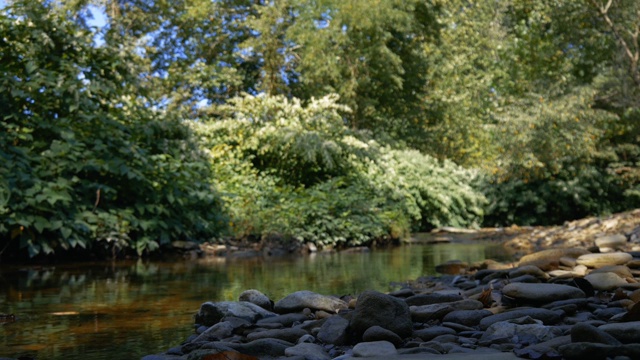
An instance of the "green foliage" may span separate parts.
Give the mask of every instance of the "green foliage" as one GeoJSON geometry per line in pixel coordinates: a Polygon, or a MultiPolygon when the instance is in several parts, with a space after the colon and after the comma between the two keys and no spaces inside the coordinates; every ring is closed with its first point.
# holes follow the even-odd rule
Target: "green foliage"
{"type": "Polygon", "coordinates": [[[149,100],[129,95],[135,87],[138,67],[133,51],[124,47],[94,47],[92,33],[82,29],[48,6],[35,2],[19,2],[0,13],[0,40],[2,47],[2,79],[0,83],[0,102],[4,111],[0,123],[0,174],[2,179],[0,233],[4,248],[18,245],[32,256],[42,253],[48,254],[58,249],[91,248],[98,252],[103,248],[108,250],[131,249],[139,254],[154,250],[176,238],[207,239],[218,234],[221,228],[220,201],[210,185],[206,166],[186,127],[168,114],[156,112],[144,106],[149,100]]]}
{"type": "Polygon", "coordinates": [[[396,150],[381,146],[364,132],[351,130],[344,126],[343,114],[349,110],[338,104],[335,95],[313,100],[304,107],[299,100],[288,100],[281,96],[247,96],[230,101],[232,105],[223,108],[227,119],[193,125],[202,138],[203,146],[209,149],[216,181],[228,204],[234,234],[238,237],[279,235],[300,241],[310,241],[320,245],[359,245],[376,240],[405,238],[410,231],[447,225],[468,226],[478,223],[481,218],[483,197],[469,186],[474,174],[448,162],[441,163],[430,157],[411,150],[396,150]]]}

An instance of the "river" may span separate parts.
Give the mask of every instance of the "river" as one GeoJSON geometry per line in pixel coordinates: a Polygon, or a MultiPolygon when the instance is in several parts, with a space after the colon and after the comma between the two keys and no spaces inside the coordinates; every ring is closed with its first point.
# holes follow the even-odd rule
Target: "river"
{"type": "Polygon", "coordinates": [[[389,284],[415,279],[421,276],[435,274],[435,265],[454,259],[471,262],[487,259],[504,259],[507,255],[496,243],[467,242],[439,244],[416,244],[362,253],[317,254],[309,256],[237,259],[211,258],[167,262],[125,261],[98,263],[78,263],[44,267],[0,267],[0,313],[15,315],[17,321],[0,323],[0,357],[20,357],[53,360],[93,359],[100,360],[138,359],[147,354],[161,352],[180,343],[193,333],[193,315],[204,301],[236,300],[241,292],[248,289],[258,289],[275,301],[294,291],[309,290],[323,294],[356,295],[368,289],[386,292],[397,289],[389,284]]]}

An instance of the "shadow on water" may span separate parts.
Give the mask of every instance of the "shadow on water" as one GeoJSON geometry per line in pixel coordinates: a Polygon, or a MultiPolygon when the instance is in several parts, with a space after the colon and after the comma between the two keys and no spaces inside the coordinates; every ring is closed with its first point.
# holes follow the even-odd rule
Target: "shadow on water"
{"type": "Polygon", "coordinates": [[[424,275],[434,274],[435,265],[453,259],[471,262],[488,259],[506,259],[499,245],[473,242],[430,245],[416,244],[362,253],[320,254],[296,257],[235,259],[207,258],[194,261],[158,262],[134,261],[130,262],[74,264],[51,267],[0,268],[0,313],[16,315],[16,322],[0,323],[0,357],[30,356],[39,359],[137,359],[147,354],[160,352],[183,341],[192,333],[193,315],[203,301],[236,300],[241,292],[247,289],[258,289],[276,301],[295,291],[308,289],[322,294],[355,295],[369,288],[384,292],[392,290],[390,283],[412,280],[424,275]]]}

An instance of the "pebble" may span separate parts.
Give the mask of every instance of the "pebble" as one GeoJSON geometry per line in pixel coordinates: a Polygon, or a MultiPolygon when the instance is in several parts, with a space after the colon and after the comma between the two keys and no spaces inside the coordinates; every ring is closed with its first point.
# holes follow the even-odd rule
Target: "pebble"
{"type": "MultiPolygon", "coordinates": [[[[540,359],[640,359],[640,271],[639,254],[618,251],[592,254],[580,248],[546,250],[522,257],[516,268],[497,263],[480,271],[475,265],[462,267],[461,262],[449,262],[448,267],[458,266],[453,275],[425,276],[402,284],[402,289],[386,294],[374,291],[364,291],[356,297],[343,300],[309,291],[298,291],[274,303],[255,289],[244,291],[238,302],[204,302],[195,316],[196,334],[191,336],[179,346],[168,348],[165,353],[144,356],[144,360],[201,359],[226,351],[267,359],[315,360],[380,359],[416,360],[433,357],[442,360],[514,360],[519,358],[540,359]]],[[[599,237],[592,248],[619,248],[614,242],[623,246],[621,237],[611,239],[599,237]]]]}

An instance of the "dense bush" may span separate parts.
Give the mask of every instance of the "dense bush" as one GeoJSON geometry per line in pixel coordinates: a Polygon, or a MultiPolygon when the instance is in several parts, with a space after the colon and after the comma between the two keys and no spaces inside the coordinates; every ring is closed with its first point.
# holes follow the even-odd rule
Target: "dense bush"
{"type": "Polygon", "coordinates": [[[296,99],[288,101],[285,97],[246,96],[232,100],[230,105],[223,108],[224,119],[192,125],[200,135],[203,146],[209,150],[216,183],[226,200],[234,234],[239,237],[279,234],[287,238],[323,244],[359,245],[375,240],[406,237],[411,230],[422,230],[444,225],[471,226],[480,222],[484,198],[470,187],[474,174],[449,162],[441,162],[415,151],[382,147],[365,132],[351,130],[344,126],[342,114],[349,109],[337,105],[334,95],[310,101],[306,106],[296,99]]]}
{"type": "Polygon", "coordinates": [[[122,43],[114,47],[93,45],[93,33],[66,19],[66,15],[38,2],[26,2],[3,10],[0,14],[0,44],[2,48],[0,90],[0,107],[3,111],[0,121],[0,236],[2,243],[0,249],[26,249],[31,256],[60,249],[90,248],[95,252],[130,249],[140,254],[177,239],[207,239],[218,234],[222,227],[221,202],[209,182],[210,170],[191,138],[191,131],[172,116],[148,109],[149,100],[134,95],[138,71],[134,52],[122,43]]]}
{"type": "Polygon", "coordinates": [[[608,214],[640,206],[640,199],[636,196],[639,182],[636,171],[638,163],[637,126],[627,119],[608,112],[591,108],[592,94],[588,89],[558,97],[554,103],[545,104],[537,100],[529,102],[528,111],[509,115],[511,122],[503,124],[498,130],[501,134],[497,138],[502,146],[503,153],[493,174],[486,178],[485,191],[490,201],[485,220],[487,225],[551,225],[595,214],[608,214]]]}

